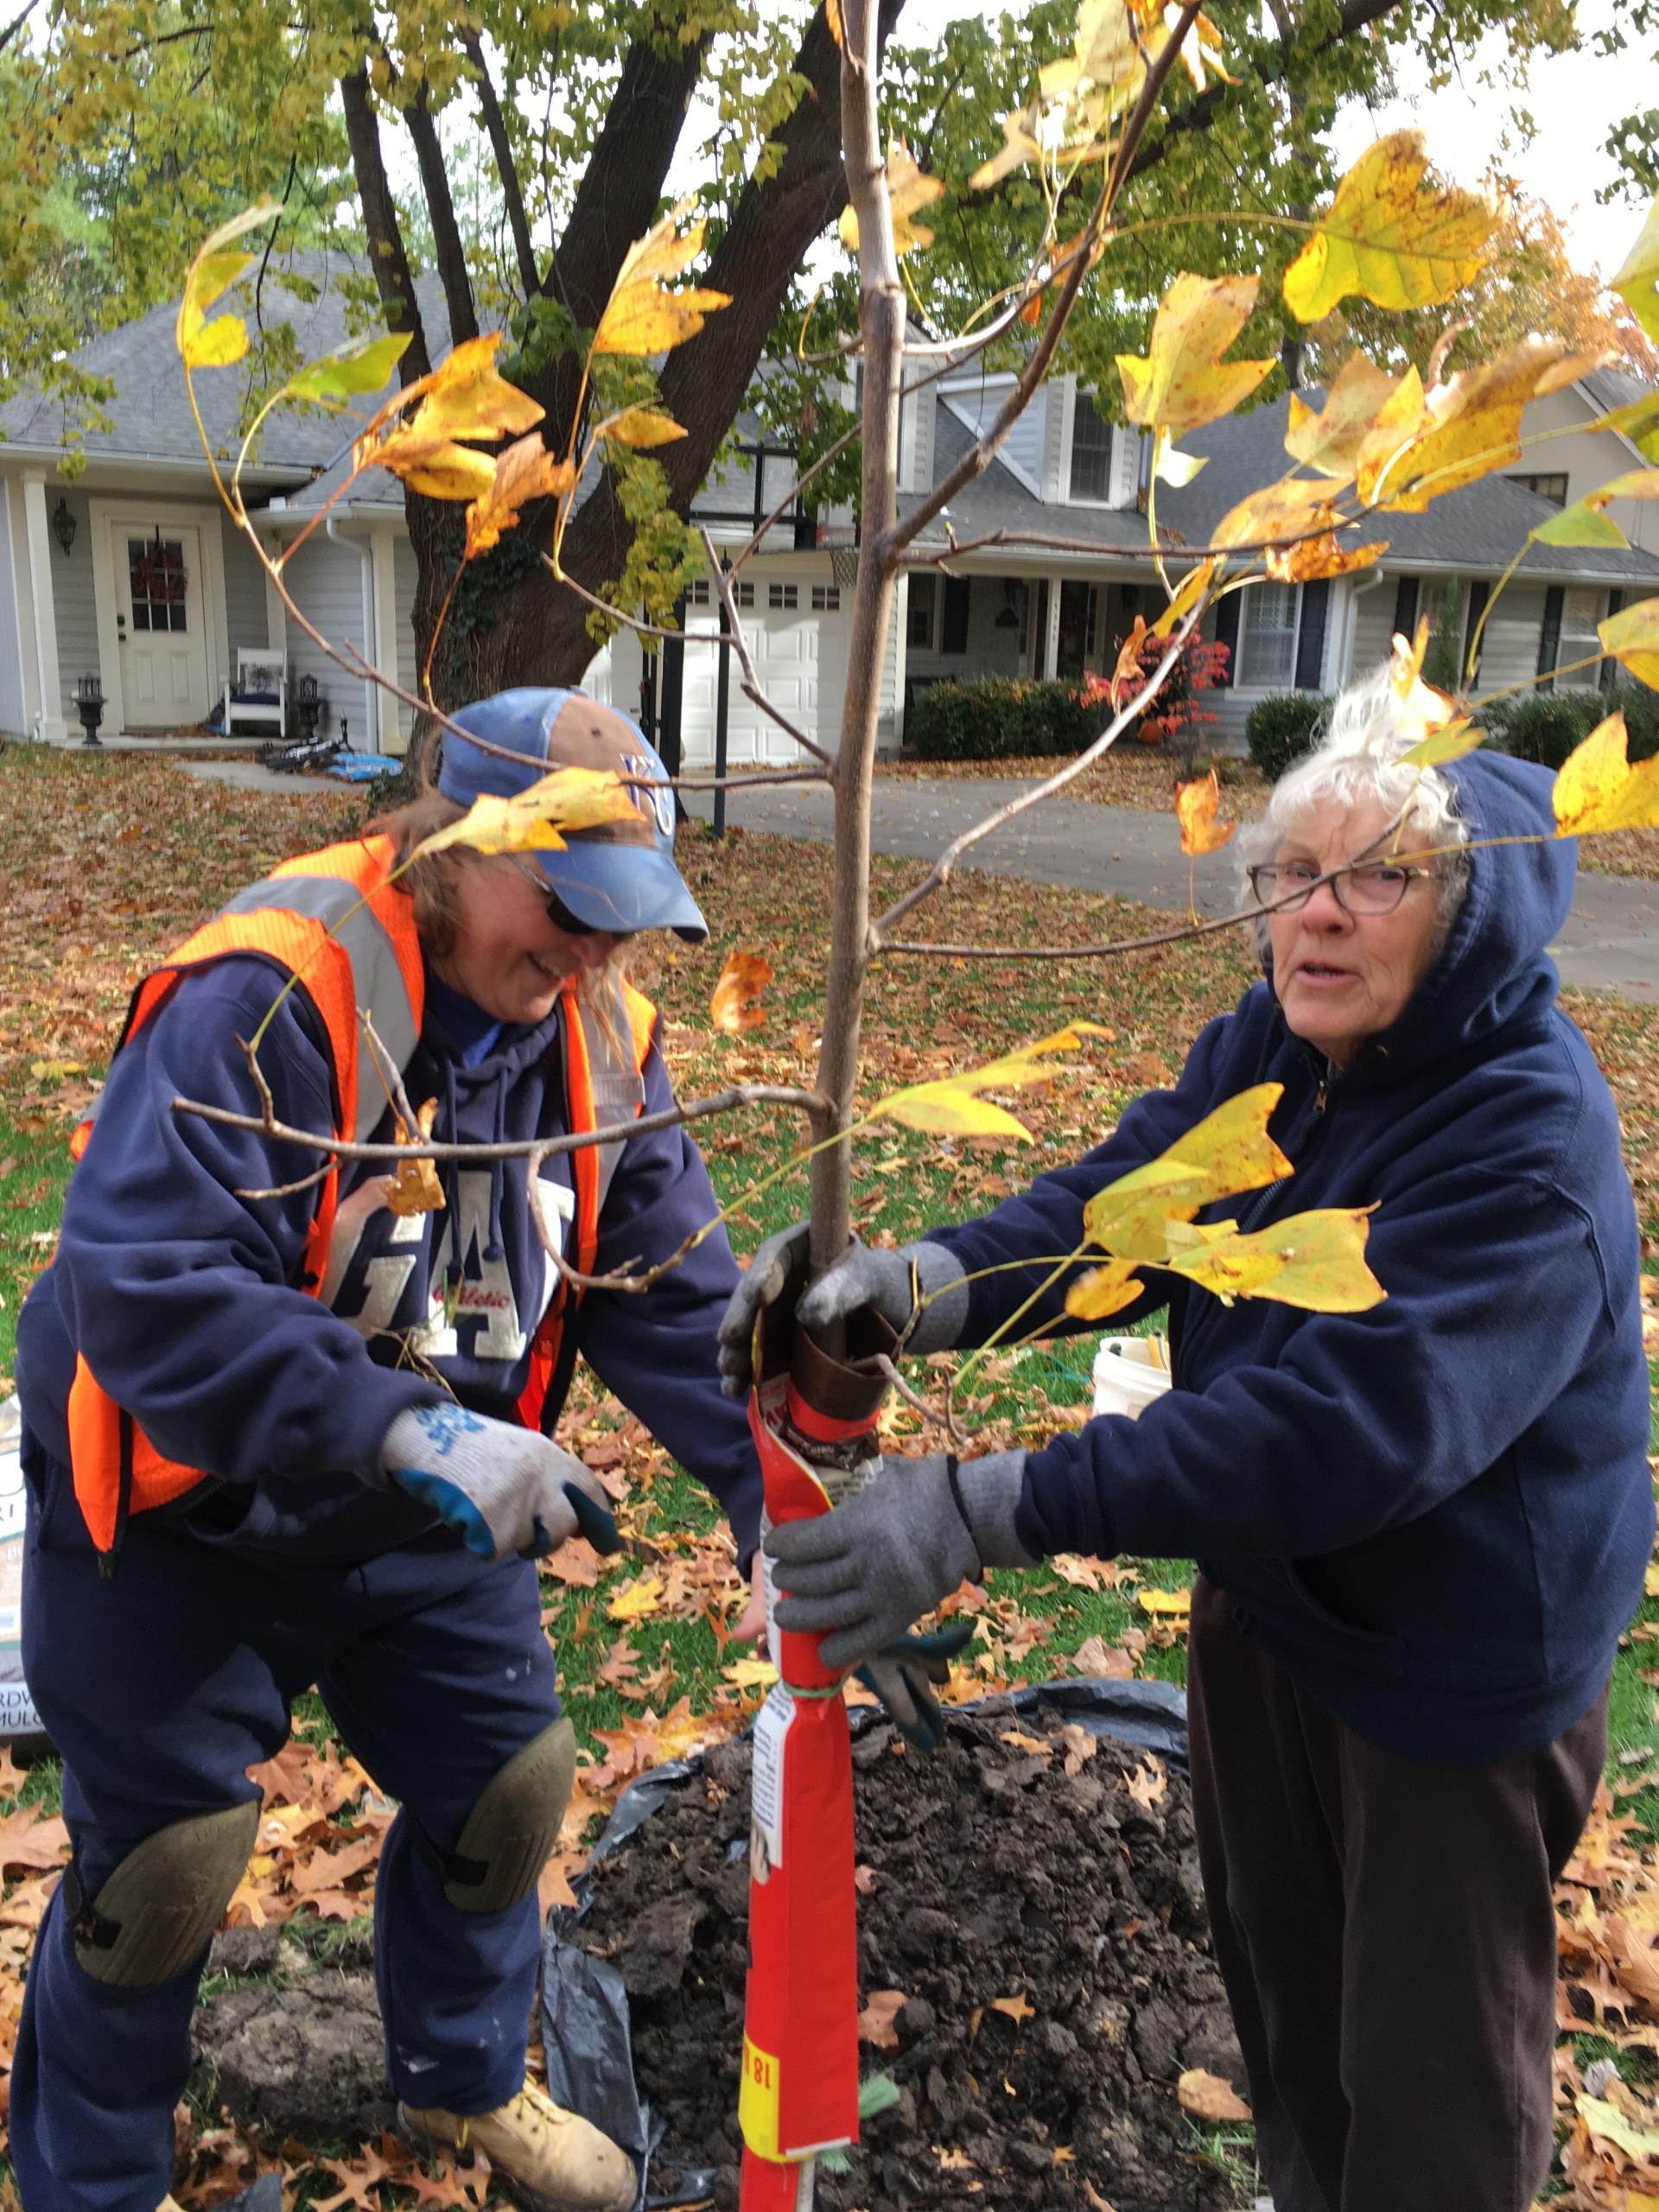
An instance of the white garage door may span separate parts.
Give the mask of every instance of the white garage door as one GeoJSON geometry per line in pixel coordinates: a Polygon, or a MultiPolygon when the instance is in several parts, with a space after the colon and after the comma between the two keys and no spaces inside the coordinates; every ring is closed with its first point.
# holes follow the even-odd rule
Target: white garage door
{"type": "MultiPolygon", "coordinates": [[[[739,612],[759,684],[783,715],[829,750],[836,747],[845,685],[845,640],[849,611],[822,556],[813,563],[752,563],[737,587],[739,612]]],[[[729,766],[805,765],[808,758],[792,739],[742,692],[735,655],[730,667],[727,752],[729,766]]],[[[715,754],[718,664],[717,648],[688,642],[685,658],[683,739],[687,764],[712,765],[715,754]]],[[[688,608],[688,631],[712,637],[719,628],[718,604],[695,604],[688,608]]]]}

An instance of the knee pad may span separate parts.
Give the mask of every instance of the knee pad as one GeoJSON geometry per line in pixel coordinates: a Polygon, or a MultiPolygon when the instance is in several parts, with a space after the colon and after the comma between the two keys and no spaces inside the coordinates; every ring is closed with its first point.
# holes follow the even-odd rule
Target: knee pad
{"type": "Polygon", "coordinates": [[[120,1987],[158,1986],[181,1973],[199,1955],[216,1931],[248,1862],[257,1834],[261,1803],[255,1800],[174,1822],[145,1840],[124,1859],[90,1901],[73,1866],[63,1879],[78,1962],[95,1980],[120,1987]]]}
{"type": "Polygon", "coordinates": [[[458,1910],[472,1912],[493,1912],[520,1901],[533,1890],[556,1840],[574,1782],[576,1740],[568,1717],[549,1726],[502,1767],[486,1787],[469,1815],[454,1851],[442,1854],[444,1895],[458,1910]]]}

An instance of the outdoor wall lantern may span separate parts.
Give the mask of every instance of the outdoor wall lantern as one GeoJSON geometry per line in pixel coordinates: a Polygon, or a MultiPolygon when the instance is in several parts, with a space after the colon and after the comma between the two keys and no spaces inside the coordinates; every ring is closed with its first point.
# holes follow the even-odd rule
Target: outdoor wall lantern
{"type": "Polygon", "coordinates": [[[75,698],[79,717],[86,733],[82,742],[84,747],[102,748],[98,731],[105,702],[97,674],[86,674],[78,678],[75,688],[75,698]]]}
{"type": "Polygon", "coordinates": [[[323,702],[315,675],[307,671],[298,679],[296,696],[297,714],[302,736],[307,741],[314,738],[323,702]]]}
{"type": "Polygon", "coordinates": [[[71,553],[77,531],[77,519],[68,508],[66,499],[61,493],[52,518],[53,531],[63,552],[67,556],[71,553]]]}

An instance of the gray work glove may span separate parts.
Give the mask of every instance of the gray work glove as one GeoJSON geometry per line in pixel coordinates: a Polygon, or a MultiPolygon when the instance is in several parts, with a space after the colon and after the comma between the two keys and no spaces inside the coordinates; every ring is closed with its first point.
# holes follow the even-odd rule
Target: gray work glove
{"type": "Polygon", "coordinates": [[[879,1699],[908,1741],[920,1751],[931,1751],[944,1740],[944,1719],[931,1690],[948,1682],[953,1661],[959,1656],[976,1632],[971,1620],[959,1620],[931,1633],[905,1635],[855,1669],[857,1679],[879,1699]]]}
{"type": "MultiPolygon", "coordinates": [[[[867,1247],[855,1240],[845,1255],[803,1294],[795,1316],[810,1332],[817,1333],[865,1308],[874,1311],[903,1340],[903,1351],[918,1354],[953,1347],[966,1320],[969,1294],[962,1267],[948,1249],[925,1241],[893,1250],[867,1247]]],[[[801,1222],[768,1238],[758,1248],[718,1326],[718,1363],[723,1392],[733,1398],[746,1395],[753,1382],[751,1345],[759,1313],[784,1294],[791,1280],[803,1278],[807,1266],[809,1224],[801,1222]]]]}
{"type": "Polygon", "coordinates": [[[988,1567],[1031,1567],[1036,1563],[1014,1531],[1014,1510],[1023,1486],[1026,1453],[1015,1450],[957,1463],[953,1454],[912,1459],[886,1458],[870,1484],[829,1513],[771,1528],[764,1543],[782,1597],[775,1616],[785,1630],[820,1635],[819,1656],[828,1668],[856,1668],[894,1644],[917,1618],[988,1567]]]}
{"type": "Polygon", "coordinates": [[[556,1549],[575,1534],[582,1533],[601,1553],[618,1550],[621,1543],[603,1487],[577,1459],[537,1432],[476,1414],[450,1401],[404,1409],[390,1426],[381,1447],[381,1468],[392,1481],[431,1508],[446,1525],[460,1532],[467,1548],[486,1560],[511,1554],[539,1555],[556,1549]]]}

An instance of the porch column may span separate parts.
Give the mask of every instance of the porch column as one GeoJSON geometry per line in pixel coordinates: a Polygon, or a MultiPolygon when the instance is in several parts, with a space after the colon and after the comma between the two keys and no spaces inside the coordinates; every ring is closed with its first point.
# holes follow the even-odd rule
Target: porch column
{"type": "Polygon", "coordinates": [[[1065,579],[1059,575],[1052,575],[1047,581],[1047,615],[1046,634],[1041,642],[1041,675],[1045,680],[1052,680],[1058,676],[1058,652],[1059,635],[1061,594],[1065,579]]]}
{"type": "MultiPolygon", "coordinates": [[[[399,633],[395,596],[394,532],[391,527],[376,526],[371,531],[376,665],[386,675],[411,690],[416,688],[405,664],[405,642],[399,633]]],[[[405,749],[399,702],[393,695],[377,685],[373,747],[381,754],[402,755],[405,749]]]]}
{"type": "Polygon", "coordinates": [[[56,634],[54,582],[50,563],[50,537],[46,502],[46,481],[44,470],[25,471],[22,486],[34,622],[33,656],[40,699],[35,725],[41,741],[61,744],[67,740],[56,634]]]}

